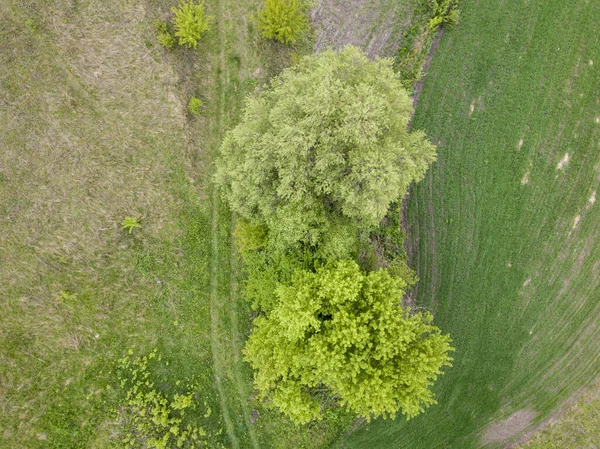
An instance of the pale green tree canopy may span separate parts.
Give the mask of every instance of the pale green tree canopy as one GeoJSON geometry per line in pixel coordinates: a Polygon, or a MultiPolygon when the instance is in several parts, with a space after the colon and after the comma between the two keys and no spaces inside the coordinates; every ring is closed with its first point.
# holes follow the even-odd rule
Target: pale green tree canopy
{"type": "Polygon", "coordinates": [[[321,406],[318,392],[334,395],[338,402],[357,415],[366,417],[393,416],[399,411],[408,417],[413,417],[435,401],[429,388],[440,373],[443,366],[450,364],[450,337],[431,324],[432,316],[426,313],[411,314],[410,309],[404,309],[399,305],[407,284],[401,279],[392,277],[386,270],[363,273],[354,261],[340,261],[335,265],[322,268],[315,272],[299,271],[289,286],[280,285],[276,290],[277,304],[267,315],[258,317],[245,349],[245,356],[255,371],[255,386],[262,396],[299,424],[321,417],[321,406]]]}
{"type": "Polygon", "coordinates": [[[338,53],[330,51],[301,59],[298,64],[286,70],[266,88],[248,99],[241,123],[227,134],[222,145],[215,178],[233,210],[247,220],[264,223],[268,227],[271,241],[283,247],[300,242],[310,245],[330,244],[333,255],[344,255],[343,248],[354,240],[355,236],[348,237],[348,230],[373,228],[385,214],[390,203],[403,197],[410,183],[420,180],[435,157],[435,147],[426,140],[422,132],[408,132],[407,126],[412,113],[411,100],[392,70],[391,60],[370,60],[357,48],[347,47],[338,53]]]}

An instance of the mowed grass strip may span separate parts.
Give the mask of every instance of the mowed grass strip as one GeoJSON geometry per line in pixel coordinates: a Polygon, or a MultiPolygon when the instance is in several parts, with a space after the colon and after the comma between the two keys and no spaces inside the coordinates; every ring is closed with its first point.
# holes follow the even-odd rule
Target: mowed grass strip
{"type": "Polygon", "coordinates": [[[502,2],[464,1],[460,27],[445,33],[429,70],[412,126],[425,129],[439,148],[439,159],[423,182],[414,187],[409,203],[410,248],[419,274],[418,303],[434,311],[437,325],[452,335],[456,349],[454,365],[435,387],[439,404],[413,420],[377,421],[350,435],[346,447],[453,448],[497,447],[514,440],[522,430],[542,420],[573,391],[594,381],[600,370],[598,347],[600,340],[600,211],[596,200],[600,182],[600,37],[597,32],[600,15],[599,2],[506,0],[502,2]]]}

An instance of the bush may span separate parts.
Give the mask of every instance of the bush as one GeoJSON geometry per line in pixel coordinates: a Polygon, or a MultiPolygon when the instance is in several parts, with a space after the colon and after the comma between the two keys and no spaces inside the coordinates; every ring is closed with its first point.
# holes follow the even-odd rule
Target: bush
{"type": "Polygon", "coordinates": [[[195,116],[197,116],[201,114],[203,107],[203,102],[199,99],[195,97],[192,97],[189,102],[188,105],[188,109],[191,114],[195,116]]]}
{"type": "Polygon", "coordinates": [[[179,45],[186,45],[189,47],[196,47],[199,40],[204,33],[209,30],[209,22],[210,18],[205,15],[204,7],[203,3],[197,4],[191,1],[180,3],[179,7],[174,7],[172,10],[175,15],[174,22],[175,32],[175,36],[179,38],[179,45]]]}
{"type": "Polygon", "coordinates": [[[428,23],[430,30],[435,31],[440,25],[444,25],[452,27],[458,24],[459,18],[458,0],[430,0],[430,4],[429,4],[432,15],[432,17],[428,23]]]}
{"type": "Polygon", "coordinates": [[[277,40],[285,44],[290,44],[295,42],[301,34],[305,33],[309,28],[308,20],[305,14],[305,7],[301,0],[266,0],[266,4],[260,12],[258,16],[258,26],[263,36],[268,39],[277,40]]]}
{"type": "Polygon", "coordinates": [[[157,39],[158,43],[168,50],[172,50],[175,46],[175,40],[171,32],[167,23],[163,21],[156,21],[154,24],[157,34],[157,39]]]}

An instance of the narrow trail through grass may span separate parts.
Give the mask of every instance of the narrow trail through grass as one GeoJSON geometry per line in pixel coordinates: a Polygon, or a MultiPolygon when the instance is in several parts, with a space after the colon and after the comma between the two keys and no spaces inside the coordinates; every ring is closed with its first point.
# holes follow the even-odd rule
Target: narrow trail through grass
{"type": "MultiPolygon", "coordinates": [[[[218,191],[214,186],[211,190],[212,215],[211,220],[211,280],[210,284],[211,318],[211,344],[215,375],[215,382],[220,395],[223,416],[231,443],[234,448],[240,447],[239,429],[248,435],[251,446],[255,448],[259,447],[256,433],[250,421],[251,414],[248,403],[250,393],[246,384],[248,380],[246,375],[240,371],[244,368],[240,357],[243,340],[240,336],[238,320],[240,298],[237,294],[237,258],[231,235],[234,219],[221,203],[218,191]],[[235,424],[233,417],[239,409],[241,415],[235,424]],[[227,276],[221,271],[225,265],[229,268],[227,276]],[[225,388],[224,382],[233,387],[234,392],[225,388]]],[[[237,13],[238,9],[234,8],[232,4],[225,5],[225,0],[221,0],[216,3],[219,48],[218,57],[217,105],[214,120],[216,121],[212,162],[218,153],[218,147],[223,138],[225,117],[235,122],[236,117],[231,117],[236,111],[229,110],[226,96],[232,77],[238,77],[237,73],[230,73],[227,55],[227,50],[229,46],[225,11],[237,13]]],[[[236,98],[233,102],[239,102],[242,98],[236,98]]],[[[242,448],[249,445],[242,443],[242,448]]]]}

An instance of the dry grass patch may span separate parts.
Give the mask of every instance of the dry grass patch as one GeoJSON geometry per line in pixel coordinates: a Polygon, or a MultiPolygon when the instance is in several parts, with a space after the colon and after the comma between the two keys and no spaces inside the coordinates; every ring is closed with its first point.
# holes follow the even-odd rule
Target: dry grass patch
{"type": "MultiPolygon", "coordinates": [[[[102,398],[85,404],[85,393],[103,391],[106,386],[89,384],[107,362],[130,344],[149,346],[159,341],[161,320],[172,321],[176,288],[154,274],[168,271],[177,258],[178,217],[182,202],[172,195],[172,159],[187,151],[183,132],[185,113],[176,89],[177,76],[162,60],[159,48],[144,45],[153,20],[140,2],[52,1],[21,2],[9,0],[0,6],[0,248],[0,306],[4,312],[0,320],[0,447],[36,447],[35,440],[86,418],[77,411],[101,406],[102,398]],[[142,226],[130,235],[120,227],[125,216],[143,217],[142,226]],[[66,398],[74,394],[73,408],[56,412],[57,396],[66,398]]],[[[101,413],[93,416],[89,428],[65,437],[84,445],[94,430],[93,419],[105,419],[101,413]]]]}

